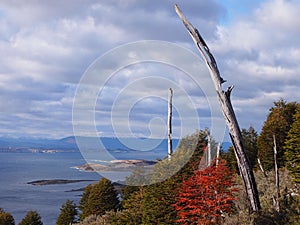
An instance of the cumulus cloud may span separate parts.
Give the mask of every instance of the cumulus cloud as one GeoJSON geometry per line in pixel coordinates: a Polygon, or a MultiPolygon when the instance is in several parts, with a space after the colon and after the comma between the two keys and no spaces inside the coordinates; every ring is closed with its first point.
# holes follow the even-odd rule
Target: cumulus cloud
{"type": "MultiPolygon", "coordinates": [[[[61,136],[72,135],[72,108],[73,98],[75,94],[76,86],[84,72],[95,59],[112,48],[124,43],[146,39],[168,40],[182,42],[188,38],[184,32],[177,32],[181,29],[180,22],[174,12],[172,2],[168,1],[156,2],[129,0],[100,2],[95,0],[89,1],[80,0],[58,1],[42,1],[30,0],[25,2],[16,0],[10,1],[3,0],[0,4],[0,47],[2,58],[0,63],[1,109],[1,135],[57,137],[61,136]]],[[[204,24],[204,17],[210,25],[205,27],[205,33],[212,34],[219,16],[224,13],[224,9],[216,2],[199,1],[195,3],[186,3],[186,7],[192,16],[198,14],[194,9],[198,7],[203,9],[203,16],[197,16],[197,20],[204,24]]],[[[102,113],[102,118],[106,118],[109,125],[109,111],[114,100],[110,92],[104,98],[105,109],[102,113]]],[[[112,91],[116,87],[120,88],[127,81],[125,76],[115,80],[108,89],[112,91]]],[[[110,134],[104,126],[100,133],[110,134]]],[[[129,95],[136,94],[136,90],[129,95]]],[[[140,120],[136,117],[136,121],[140,120]]]]}
{"type": "Polygon", "coordinates": [[[283,98],[289,101],[299,101],[299,91],[300,81],[299,77],[300,69],[298,62],[299,58],[300,42],[298,38],[299,34],[300,23],[297,19],[297,13],[300,9],[300,5],[298,1],[270,0],[261,3],[249,16],[239,19],[239,21],[233,21],[227,26],[218,26],[217,33],[217,37],[211,44],[216,54],[225,78],[236,84],[236,88],[233,93],[233,102],[241,121],[242,126],[254,125],[259,130],[273,102],[283,98]]]}
{"type": "MultiPolygon", "coordinates": [[[[173,9],[174,1],[122,0],[103,1],[91,0],[44,1],[30,0],[26,1],[12,0],[3,0],[0,4],[0,52],[1,56],[0,67],[0,135],[48,137],[60,137],[72,135],[72,106],[77,86],[84,73],[95,59],[117,46],[131,42],[150,39],[168,41],[187,47],[196,53],[191,39],[173,9]]],[[[296,18],[300,8],[300,4],[296,1],[275,0],[255,1],[246,16],[233,17],[228,23],[223,23],[229,13],[235,13],[235,8],[226,8],[222,1],[188,1],[178,0],[179,4],[187,17],[204,35],[217,59],[221,72],[225,78],[236,85],[233,95],[233,102],[242,126],[255,125],[258,130],[272,102],[282,97],[290,101],[299,96],[299,69],[300,45],[299,34],[300,22],[296,18]]],[[[104,135],[111,135],[111,113],[117,97],[120,110],[114,114],[121,127],[128,125],[124,116],[127,101],[150,95],[138,102],[130,112],[130,122],[137,135],[143,136],[143,128],[149,125],[144,134],[149,136],[151,127],[152,131],[160,129],[161,122],[153,118],[166,116],[166,101],[160,97],[167,95],[168,84],[156,79],[140,81],[134,87],[129,84],[143,77],[156,76],[172,80],[178,86],[175,100],[180,108],[185,106],[186,101],[179,89],[184,89],[191,98],[199,116],[203,119],[202,127],[209,126],[210,115],[208,101],[204,96],[206,90],[201,90],[183,73],[161,65],[144,63],[122,69],[111,78],[99,98],[96,114],[101,123],[98,123],[98,132],[104,135]],[[126,93],[122,90],[129,85],[126,93]]],[[[111,68],[117,66],[124,55],[119,55],[105,64],[106,72],[111,72],[111,68]]],[[[187,58],[178,59],[178,63],[189,63],[187,58]]],[[[179,128],[181,124],[176,116],[174,124],[179,128]]],[[[134,52],[129,52],[128,57],[136,57],[134,52]]],[[[87,97],[96,93],[92,92],[86,92],[87,97]]],[[[82,101],[82,106],[88,103],[82,101]]]]}

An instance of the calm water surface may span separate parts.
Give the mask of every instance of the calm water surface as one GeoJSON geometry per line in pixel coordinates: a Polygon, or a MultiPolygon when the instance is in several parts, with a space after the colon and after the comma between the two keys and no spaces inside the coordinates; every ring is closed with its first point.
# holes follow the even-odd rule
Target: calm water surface
{"type": "MultiPolygon", "coordinates": [[[[29,210],[37,210],[41,216],[44,225],[54,225],[59,214],[61,205],[68,199],[73,200],[77,205],[83,192],[70,192],[70,190],[82,188],[93,182],[84,182],[68,184],[48,185],[39,186],[27,184],[27,182],[38,180],[51,179],[66,179],[97,180],[101,179],[100,174],[93,172],[83,172],[72,167],[85,164],[86,162],[78,151],[70,153],[55,153],[51,154],[39,153],[0,153],[0,207],[13,215],[17,224],[21,221],[29,210]]],[[[154,160],[158,158],[163,158],[166,153],[163,149],[163,151],[125,153],[121,151],[114,154],[117,159],[143,159],[154,160]]],[[[114,181],[119,180],[120,174],[114,174],[114,181]]]]}
{"type": "Polygon", "coordinates": [[[44,223],[44,225],[54,225],[58,216],[60,206],[68,199],[73,200],[77,204],[80,198],[81,192],[67,192],[73,189],[77,189],[85,187],[88,184],[94,182],[85,182],[69,184],[37,186],[26,184],[30,181],[45,179],[73,179],[94,180],[98,180],[101,178],[98,173],[84,172],[71,168],[71,167],[84,164],[85,162],[80,153],[57,153],[53,154],[31,153],[0,153],[0,207],[13,215],[17,225],[29,210],[37,210],[41,216],[44,223]]]}

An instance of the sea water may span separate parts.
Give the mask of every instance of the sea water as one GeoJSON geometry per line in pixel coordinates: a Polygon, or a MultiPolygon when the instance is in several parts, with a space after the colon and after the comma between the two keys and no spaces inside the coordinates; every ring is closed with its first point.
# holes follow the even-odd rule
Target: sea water
{"type": "MultiPolygon", "coordinates": [[[[87,163],[79,152],[68,152],[64,153],[0,153],[0,207],[14,216],[17,225],[29,210],[37,210],[41,216],[44,225],[54,225],[59,214],[61,205],[68,199],[74,201],[77,205],[83,192],[79,191],[70,191],[83,188],[89,184],[97,181],[101,179],[101,175],[95,172],[84,172],[74,168],[87,163]],[[50,180],[52,179],[81,180],[93,180],[95,181],[65,184],[45,185],[40,186],[36,185],[27,184],[28,182],[38,180],[50,180]]],[[[159,152],[152,153],[148,152],[134,152],[134,153],[118,151],[113,154],[118,159],[139,159],[154,160],[158,158],[162,158],[165,153],[159,152]]],[[[118,181],[118,175],[114,180],[118,181]]]]}
{"type": "Polygon", "coordinates": [[[60,210],[60,206],[68,199],[72,200],[77,204],[80,198],[81,192],[69,191],[82,188],[93,182],[84,182],[68,184],[46,185],[41,186],[26,184],[31,181],[50,179],[60,179],[98,180],[102,177],[98,173],[90,172],[83,172],[72,168],[72,167],[84,164],[84,160],[79,152],[74,152],[70,153],[57,153],[53,154],[33,153],[0,153],[0,207],[14,216],[17,225],[29,210],[37,210],[41,216],[44,225],[54,225],[60,210]]]}

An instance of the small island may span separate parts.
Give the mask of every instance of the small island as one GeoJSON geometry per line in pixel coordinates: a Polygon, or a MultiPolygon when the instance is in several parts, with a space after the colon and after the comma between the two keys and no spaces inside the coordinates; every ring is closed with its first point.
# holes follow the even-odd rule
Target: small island
{"type": "Polygon", "coordinates": [[[39,180],[28,182],[27,183],[27,184],[36,185],[47,185],[64,184],[74,183],[83,182],[91,182],[96,180],[75,180],[59,179],[52,179],[50,180],[39,180]]]}
{"type": "Polygon", "coordinates": [[[98,172],[117,171],[126,171],[135,169],[139,167],[142,167],[146,169],[151,169],[156,163],[155,161],[145,160],[133,159],[131,160],[112,160],[109,164],[105,165],[96,163],[87,163],[83,165],[75,167],[74,168],[87,172],[98,172]]]}

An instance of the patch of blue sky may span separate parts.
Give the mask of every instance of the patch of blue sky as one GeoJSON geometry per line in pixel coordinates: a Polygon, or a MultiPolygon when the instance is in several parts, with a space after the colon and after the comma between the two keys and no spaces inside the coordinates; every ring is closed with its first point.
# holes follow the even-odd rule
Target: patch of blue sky
{"type": "Polygon", "coordinates": [[[221,25],[225,26],[230,24],[237,19],[241,17],[246,17],[251,14],[252,14],[254,10],[258,8],[262,3],[268,1],[266,0],[216,0],[219,1],[223,6],[227,12],[225,16],[221,18],[220,23],[221,25]]]}

